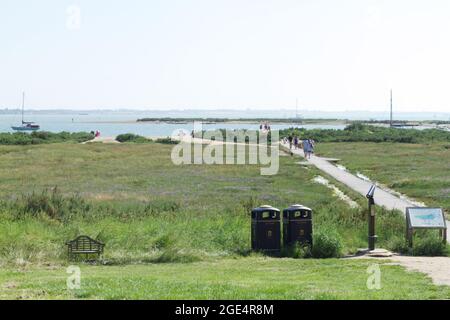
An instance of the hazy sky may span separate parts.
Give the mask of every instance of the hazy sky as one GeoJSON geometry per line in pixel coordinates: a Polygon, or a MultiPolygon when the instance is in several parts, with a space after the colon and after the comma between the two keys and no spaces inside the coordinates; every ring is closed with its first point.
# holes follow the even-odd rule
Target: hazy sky
{"type": "Polygon", "coordinates": [[[450,111],[450,0],[239,0],[72,0],[0,0],[0,107],[20,107],[22,89],[27,92],[27,106],[31,108],[145,108],[149,109],[204,108],[257,109],[294,108],[298,96],[300,109],[321,110],[365,110],[380,111],[388,108],[389,88],[394,88],[396,111],[450,111]]]}

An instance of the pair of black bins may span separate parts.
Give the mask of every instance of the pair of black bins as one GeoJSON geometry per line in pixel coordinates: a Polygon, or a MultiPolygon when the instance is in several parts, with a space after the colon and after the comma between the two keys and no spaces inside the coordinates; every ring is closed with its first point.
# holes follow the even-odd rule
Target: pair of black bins
{"type": "MultiPolygon", "coordinates": [[[[277,254],[281,249],[281,237],[280,210],[266,205],[252,210],[251,241],[253,250],[277,254]]],[[[290,246],[297,242],[302,245],[307,245],[312,246],[312,210],[302,205],[297,204],[283,210],[283,240],[284,246],[290,246]]]]}

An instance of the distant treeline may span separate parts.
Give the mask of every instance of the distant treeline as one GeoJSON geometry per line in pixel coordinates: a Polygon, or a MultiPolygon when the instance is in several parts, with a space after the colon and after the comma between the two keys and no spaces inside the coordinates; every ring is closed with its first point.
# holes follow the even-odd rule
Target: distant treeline
{"type": "MultiPolygon", "coordinates": [[[[396,123],[394,124],[399,124],[407,126],[412,124],[415,125],[432,124],[437,125],[441,125],[450,124],[450,121],[442,120],[396,120],[392,122],[396,123]]],[[[374,119],[370,120],[364,121],[364,123],[377,124],[390,124],[390,120],[372,120],[374,119]]]]}
{"type": "Polygon", "coordinates": [[[336,121],[342,122],[347,120],[329,119],[312,119],[290,118],[178,118],[164,117],[162,118],[146,118],[138,119],[137,122],[191,122],[198,121],[196,122],[214,123],[237,122],[258,122],[262,123],[266,122],[273,123],[287,123],[285,122],[294,123],[319,123],[337,122],[336,121]]]}
{"type": "Polygon", "coordinates": [[[36,131],[31,133],[18,132],[14,133],[0,133],[0,145],[25,145],[46,144],[51,143],[72,142],[79,143],[91,140],[94,138],[94,135],[90,133],[84,132],[71,133],[67,132],[54,133],[43,131],[36,131]]]}
{"type": "Polygon", "coordinates": [[[280,138],[288,137],[289,135],[296,136],[302,139],[308,138],[313,139],[318,142],[387,142],[410,143],[426,143],[438,141],[450,142],[450,132],[437,129],[428,129],[422,130],[380,127],[358,123],[353,123],[343,130],[323,129],[315,129],[307,130],[303,128],[291,128],[280,131],[280,138]]]}

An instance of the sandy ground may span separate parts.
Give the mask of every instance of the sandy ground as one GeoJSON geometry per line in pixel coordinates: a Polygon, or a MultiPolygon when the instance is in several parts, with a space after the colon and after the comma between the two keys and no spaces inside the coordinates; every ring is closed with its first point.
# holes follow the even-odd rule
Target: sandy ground
{"type": "Polygon", "coordinates": [[[408,270],[421,272],[426,274],[432,278],[434,284],[439,285],[450,285],[450,257],[419,257],[399,256],[395,256],[390,259],[396,262],[403,266],[408,270]]]}
{"type": "Polygon", "coordinates": [[[450,286],[450,257],[418,257],[406,256],[394,255],[390,257],[376,257],[362,256],[352,257],[349,259],[359,259],[388,260],[392,261],[392,264],[401,266],[405,268],[409,271],[413,271],[423,273],[430,277],[435,285],[446,285],[450,286]]]}
{"type": "Polygon", "coordinates": [[[84,142],[81,144],[94,143],[121,143],[117,141],[116,142],[115,137],[97,137],[92,140],[84,142]]]}

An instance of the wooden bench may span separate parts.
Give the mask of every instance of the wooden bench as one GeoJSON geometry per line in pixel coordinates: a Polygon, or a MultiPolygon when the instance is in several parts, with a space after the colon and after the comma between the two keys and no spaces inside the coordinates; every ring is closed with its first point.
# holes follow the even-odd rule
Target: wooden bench
{"type": "Polygon", "coordinates": [[[105,245],[102,243],[87,236],[78,236],[76,239],[66,242],[66,244],[68,247],[68,252],[69,260],[75,256],[84,254],[87,261],[89,255],[95,254],[99,259],[103,251],[105,245]]]}

